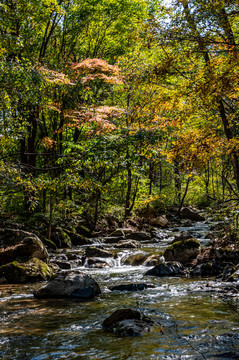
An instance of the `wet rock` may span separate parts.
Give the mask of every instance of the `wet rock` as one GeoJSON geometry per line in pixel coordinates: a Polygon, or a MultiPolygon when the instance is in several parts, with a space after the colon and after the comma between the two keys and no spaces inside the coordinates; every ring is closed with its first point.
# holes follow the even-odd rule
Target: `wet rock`
{"type": "Polygon", "coordinates": [[[239,264],[239,250],[230,249],[216,248],[215,251],[215,255],[217,260],[221,262],[228,262],[232,263],[236,265],[239,264]]]}
{"type": "Polygon", "coordinates": [[[98,257],[105,258],[112,257],[113,255],[112,253],[105,250],[99,249],[101,248],[93,247],[87,247],[86,250],[85,256],[88,257],[98,257]]]}
{"type": "Polygon", "coordinates": [[[156,241],[166,239],[169,237],[168,233],[164,232],[166,231],[156,229],[152,229],[150,233],[151,233],[151,237],[156,239],[156,241]]]}
{"type": "Polygon", "coordinates": [[[112,332],[120,336],[140,336],[151,331],[153,325],[153,321],[148,318],[144,316],[138,311],[130,309],[119,309],[114,312],[111,316],[104,320],[103,325],[102,323],[103,328],[107,331],[112,332]]]}
{"type": "Polygon", "coordinates": [[[68,258],[66,254],[59,254],[61,255],[57,255],[56,258],[57,261],[68,261],[68,258]]]}
{"type": "Polygon", "coordinates": [[[185,208],[182,208],[180,215],[183,219],[184,218],[195,221],[205,221],[205,218],[197,212],[194,210],[187,207],[183,207],[185,208]]]}
{"type": "Polygon", "coordinates": [[[154,218],[149,219],[149,221],[150,225],[158,227],[166,228],[168,226],[169,222],[167,218],[166,219],[166,215],[164,215],[154,218]]]}
{"type": "Polygon", "coordinates": [[[65,298],[69,297],[73,293],[91,287],[94,289],[94,296],[95,296],[101,293],[100,288],[97,282],[92,278],[88,275],[82,272],[78,271],[71,271],[73,272],[62,273],[58,274],[54,279],[33,293],[36,298],[65,298]]]}
{"type": "Polygon", "coordinates": [[[14,245],[10,247],[0,249],[0,266],[9,263],[16,260],[24,262],[27,261],[32,258],[37,258],[44,261],[48,261],[49,257],[48,253],[44,245],[43,244],[40,239],[35,236],[31,237],[26,237],[18,244],[14,245]]]}
{"type": "Polygon", "coordinates": [[[182,275],[183,273],[183,265],[177,262],[167,262],[165,263],[161,263],[157,265],[153,268],[149,270],[145,273],[145,275],[158,276],[158,277],[175,276],[182,275]]]}
{"type": "Polygon", "coordinates": [[[67,260],[76,260],[77,261],[81,259],[81,257],[80,257],[76,254],[72,252],[68,252],[66,258],[67,256],[67,260]]]}
{"type": "Polygon", "coordinates": [[[104,259],[96,258],[88,258],[84,264],[86,267],[93,268],[109,268],[110,266],[110,264],[106,261],[102,260],[104,259]]]}
{"type": "Polygon", "coordinates": [[[18,284],[29,283],[48,280],[53,276],[54,272],[54,268],[51,266],[36,258],[33,258],[26,262],[22,263],[15,261],[6,265],[0,266],[0,276],[6,279],[8,283],[13,284],[18,284]]]}
{"type": "Polygon", "coordinates": [[[115,237],[116,236],[112,236],[108,237],[104,237],[103,239],[103,243],[104,242],[108,244],[114,244],[121,240],[124,240],[125,238],[125,236],[121,236],[115,237]]]}
{"type": "Polygon", "coordinates": [[[92,233],[88,227],[84,225],[79,224],[76,228],[76,231],[75,232],[88,238],[91,238],[92,237],[92,233]]]}
{"type": "Polygon", "coordinates": [[[149,240],[151,239],[151,235],[149,233],[145,232],[133,232],[130,234],[126,235],[126,239],[139,240],[137,241],[145,240],[149,240]]]}
{"type": "Polygon", "coordinates": [[[200,254],[200,243],[198,240],[194,239],[187,239],[189,240],[180,241],[176,242],[171,245],[165,250],[164,255],[166,261],[177,261],[183,264],[185,264],[189,263],[194,259],[200,254]]]}
{"type": "Polygon", "coordinates": [[[120,241],[116,244],[115,245],[116,248],[139,248],[141,247],[141,243],[135,240],[131,240],[131,239],[129,240],[122,240],[120,241]]]}
{"type": "Polygon", "coordinates": [[[160,254],[155,254],[157,255],[152,255],[146,258],[146,259],[143,263],[143,265],[147,267],[151,266],[155,266],[161,263],[164,263],[165,262],[165,258],[160,254]]]}
{"type": "Polygon", "coordinates": [[[63,248],[71,247],[72,243],[71,244],[71,240],[67,232],[61,228],[59,227],[58,227],[52,232],[51,239],[58,248],[60,247],[63,248]]]}
{"type": "Polygon", "coordinates": [[[130,292],[141,291],[150,288],[155,288],[155,285],[151,284],[140,283],[138,284],[123,284],[111,287],[108,288],[112,291],[132,291],[130,292]]]}
{"type": "Polygon", "coordinates": [[[88,245],[90,242],[90,240],[83,235],[76,233],[72,231],[67,231],[67,233],[71,241],[72,245],[76,245],[74,246],[81,245],[88,245]]]}
{"type": "Polygon", "coordinates": [[[61,269],[66,270],[70,270],[72,267],[70,263],[67,261],[57,260],[53,263],[55,264],[61,269]]]}
{"type": "Polygon", "coordinates": [[[174,236],[174,241],[173,239],[172,244],[179,241],[183,241],[186,240],[191,239],[193,238],[192,234],[189,233],[191,232],[186,231],[182,231],[184,232],[181,232],[178,234],[174,236]]]}
{"type": "Polygon", "coordinates": [[[139,253],[129,255],[129,256],[122,261],[123,265],[127,265],[134,266],[142,265],[143,264],[145,260],[148,255],[147,253],[139,252],[141,253],[137,252],[139,253]]]}
{"type": "Polygon", "coordinates": [[[223,268],[215,262],[211,261],[209,261],[198,265],[194,268],[190,270],[190,276],[199,276],[204,277],[217,276],[221,274],[223,270],[223,268]]]}
{"type": "Polygon", "coordinates": [[[93,299],[95,295],[95,291],[93,287],[91,286],[83,289],[78,289],[74,291],[68,295],[68,298],[80,301],[84,301],[88,300],[93,299]]]}

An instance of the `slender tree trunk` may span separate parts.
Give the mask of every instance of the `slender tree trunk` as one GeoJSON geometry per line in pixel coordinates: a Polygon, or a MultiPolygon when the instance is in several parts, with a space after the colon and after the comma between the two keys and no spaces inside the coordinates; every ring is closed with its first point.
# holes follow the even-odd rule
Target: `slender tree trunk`
{"type": "Polygon", "coordinates": [[[132,172],[131,165],[128,161],[127,163],[127,187],[125,203],[125,218],[129,217],[130,213],[130,199],[131,195],[132,181],[132,172]]]}
{"type": "Polygon", "coordinates": [[[187,194],[189,186],[189,184],[191,180],[192,179],[188,178],[186,184],[185,190],[180,204],[178,210],[178,214],[180,214],[182,208],[184,203],[185,198],[187,194]]]}
{"type": "Polygon", "coordinates": [[[101,197],[101,192],[100,190],[96,190],[95,195],[95,203],[94,218],[94,223],[93,225],[95,230],[98,221],[99,209],[101,197]]]}
{"type": "Polygon", "coordinates": [[[174,177],[176,192],[176,196],[178,204],[180,204],[181,200],[181,181],[179,168],[179,164],[176,160],[174,163],[174,177]]]}
{"type": "Polygon", "coordinates": [[[52,192],[50,192],[49,210],[49,219],[48,234],[48,240],[51,240],[52,228],[53,212],[53,208],[54,204],[52,192]]]}

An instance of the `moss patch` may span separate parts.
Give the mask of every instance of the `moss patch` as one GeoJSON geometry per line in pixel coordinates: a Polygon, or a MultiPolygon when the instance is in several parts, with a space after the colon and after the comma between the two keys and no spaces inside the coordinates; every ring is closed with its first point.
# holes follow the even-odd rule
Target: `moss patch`
{"type": "Polygon", "coordinates": [[[19,261],[14,261],[6,265],[0,266],[0,277],[4,277],[8,283],[18,284],[19,283],[25,283],[42,281],[50,279],[54,275],[54,271],[53,267],[36,258],[34,258],[24,263],[17,262],[19,261]]]}
{"type": "Polygon", "coordinates": [[[178,241],[169,246],[167,249],[173,250],[176,249],[188,249],[199,248],[200,246],[200,242],[197,240],[193,238],[190,239],[178,241]]]}

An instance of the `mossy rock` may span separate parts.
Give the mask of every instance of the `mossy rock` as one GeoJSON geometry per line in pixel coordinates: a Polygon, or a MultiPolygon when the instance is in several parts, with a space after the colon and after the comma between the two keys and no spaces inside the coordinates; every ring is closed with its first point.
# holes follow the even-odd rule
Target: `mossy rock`
{"type": "Polygon", "coordinates": [[[239,264],[239,250],[232,249],[230,248],[217,248],[216,251],[216,256],[218,261],[223,262],[228,262],[232,263],[236,265],[239,264]]]}
{"type": "Polygon", "coordinates": [[[197,239],[191,238],[186,240],[181,240],[173,243],[173,244],[168,247],[168,249],[176,249],[183,248],[187,249],[198,248],[200,247],[200,243],[197,239]]]}
{"type": "Polygon", "coordinates": [[[0,277],[5,278],[8,283],[16,284],[29,283],[48,280],[54,275],[54,269],[51,265],[47,264],[37,258],[33,258],[27,262],[23,263],[16,261],[0,267],[0,277]]]}
{"type": "Polygon", "coordinates": [[[76,228],[76,232],[79,234],[84,236],[90,238],[92,237],[92,233],[88,227],[84,225],[78,225],[76,228]]]}
{"type": "Polygon", "coordinates": [[[42,241],[45,246],[50,249],[56,250],[57,248],[56,244],[52,241],[46,238],[43,238],[42,241]]]}
{"type": "Polygon", "coordinates": [[[70,247],[71,247],[72,243],[71,241],[71,237],[69,235],[66,231],[59,227],[58,228],[57,226],[56,231],[53,232],[51,239],[51,241],[55,243],[57,247],[65,248],[70,247]]]}
{"type": "Polygon", "coordinates": [[[88,245],[90,243],[88,239],[84,236],[70,231],[67,231],[67,235],[68,235],[71,241],[72,245],[88,245]]]}
{"type": "Polygon", "coordinates": [[[164,255],[166,261],[177,261],[183,264],[185,264],[189,263],[194,259],[200,254],[200,242],[197,240],[192,238],[187,240],[181,241],[176,242],[171,245],[165,250],[164,255]]]}
{"type": "Polygon", "coordinates": [[[36,237],[25,237],[20,243],[14,246],[11,246],[7,248],[1,248],[0,251],[0,266],[5,265],[14,261],[17,260],[21,262],[26,262],[32,258],[37,258],[39,259],[47,262],[49,258],[48,252],[47,251],[41,240],[36,237]]]}

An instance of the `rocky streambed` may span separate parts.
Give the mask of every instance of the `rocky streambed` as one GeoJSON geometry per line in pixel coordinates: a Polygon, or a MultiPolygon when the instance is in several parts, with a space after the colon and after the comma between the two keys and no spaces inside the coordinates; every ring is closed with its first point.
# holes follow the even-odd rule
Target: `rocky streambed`
{"type": "MultiPolygon", "coordinates": [[[[227,281],[231,275],[234,257],[228,252],[218,252],[217,257],[224,260],[224,266],[219,269],[219,262],[212,261],[212,254],[207,254],[207,261],[201,261],[199,255],[195,255],[199,246],[193,246],[194,256],[190,247],[178,253],[172,245],[172,241],[187,241],[193,237],[202,247],[208,243],[211,224],[201,221],[162,230],[155,228],[147,238],[147,231],[136,232],[129,229],[123,233],[119,232],[103,238],[92,239],[90,244],[54,252],[50,256],[53,268],[58,268],[61,279],[83,273],[93,278],[93,283],[85,278],[84,287],[89,292],[79,292],[79,284],[76,292],[72,287],[65,296],[44,296],[35,296],[46,283],[24,284],[3,284],[0,288],[1,326],[0,331],[0,358],[5,359],[29,360],[58,359],[183,359],[239,359],[239,324],[238,281],[227,281]],[[114,331],[109,331],[101,325],[118,309],[131,309],[136,316],[136,324],[141,332],[121,333],[113,323],[108,327],[114,331]],[[184,257],[190,256],[199,258],[198,262],[188,268],[187,263],[195,260],[184,257]],[[165,248],[169,248],[171,258],[165,263],[165,248]],[[181,256],[182,265],[178,264],[173,256],[181,256]],[[145,326],[142,330],[139,320],[143,320],[145,326]],[[203,269],[202,264],[207,264],[207,269],[203,269]],[[151,272],[155,269],[161,274],[151,272]],[[203,271],[208,273],[201,277],[203,271]],[[175,272],[167,273],[170,269],[175,272]],[[214,280],[221,273],[221,277],[214,280]],[[89,289],[94,288],[94,293],[89,289]]],[[[58,283],[58,289],[66,287],[58,283]]]]}

